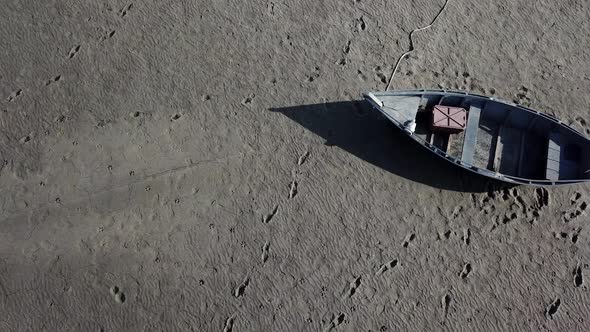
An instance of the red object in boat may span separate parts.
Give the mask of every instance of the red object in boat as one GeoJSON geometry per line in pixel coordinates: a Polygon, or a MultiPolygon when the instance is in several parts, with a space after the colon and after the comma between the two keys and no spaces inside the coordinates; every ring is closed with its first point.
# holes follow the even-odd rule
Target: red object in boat
{"type": "Polygon", "coordinates": [[[464,108],[456,107],[452,107],[441,105],[435,105],[433,109],[433,114],[431,128],[433,131],[444,132],[459,132],[465,129],[466,125],[467,116],[467,112],[464,108]]]}

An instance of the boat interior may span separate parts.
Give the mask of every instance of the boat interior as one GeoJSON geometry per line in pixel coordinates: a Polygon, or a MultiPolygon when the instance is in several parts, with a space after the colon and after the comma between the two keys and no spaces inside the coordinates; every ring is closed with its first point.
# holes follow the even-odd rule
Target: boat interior
{"type": "Polygon", "coordinates": [[[474,167],[525,180],[533,180],[549,182],[590,179],[590,153],[587,139],[550,116],[518,106],[480,96],[461,93],[441,92],[407,94],[381,93],[373,95],[381,102],[381,111],[401,127],[413,133],[414,137],[438,153],[443,152],[444,156],[467,167],[474,167]],[[451,132],[438,130],[432,126],[433,108],[438,105],[460,108],[466,110],[466,122],[462,130],[451,132]]]}

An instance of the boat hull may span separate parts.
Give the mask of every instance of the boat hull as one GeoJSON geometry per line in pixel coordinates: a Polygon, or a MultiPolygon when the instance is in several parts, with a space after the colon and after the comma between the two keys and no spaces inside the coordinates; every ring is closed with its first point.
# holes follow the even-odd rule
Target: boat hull
{"type": "Polygon", "coordinates": [[[457,98],[468,99],[470,103],[476,103],[483,104],[491,102],[515,109],[518,115],[522,114],[534,118],[539,117],[543,123],[547,122],[557,127],[561,131],[575,138],[577,142],[590,150],[590,141],[582,134],[557,119],[550,116],[525,107],[493,98],[461,91],[433,90],[399,90],[401,91],[363,93],[363,97],[377,110],[408,136],[435,155],[449,162],[470,172],[496,180],[512,184],[518,184],[538,186],[544,186],[559,185],[589,182],[588,178],[552,179],[529,178],[503,173],[498,170],[492,170],[476,165],[472,162],[466,162],[461,158],[452,155],[423,139],[414,133],[415,123],[410,122],[416,112],[412,113],[413,106],[406,106],[413,102],[415,104],[418,97],[423,98],[427,96],[437,98],[457,98]],[[395,107],[387,107],[383,100],[392,97],[397,97],[395,107]],[[399,98],[409,97],[400,103],[399,98]]]}

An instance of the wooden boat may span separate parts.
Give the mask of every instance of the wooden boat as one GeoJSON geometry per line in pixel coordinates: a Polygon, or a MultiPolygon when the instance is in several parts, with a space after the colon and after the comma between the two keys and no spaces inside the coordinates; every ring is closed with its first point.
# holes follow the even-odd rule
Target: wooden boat
{"type": "Polygon", "coordinates": [[[590,141],[583,135],[556,118],[522,106],[488,97],[460,91],[432,90],[405,90],[403,91],[377,92],[363,93],[364,98],[376,109],[416,141],[435,154],[469,171],[502,181],[519,184],[544,185],[553,185],[586,182],[590,181],[590,141]]]}

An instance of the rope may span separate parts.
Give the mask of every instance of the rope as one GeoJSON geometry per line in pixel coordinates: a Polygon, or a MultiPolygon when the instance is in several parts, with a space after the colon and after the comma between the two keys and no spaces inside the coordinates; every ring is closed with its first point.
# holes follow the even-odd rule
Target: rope
{"type": "Polygon", "coordinates": [[[445,9],[450,0],[446,0],[444,4],[438,13],[434,18],[430,24],[426,26],[412,30],[409,35],[410,43],[410,49],[401,55],[398,59],[392,73],[390,77],[387,85],[385,91],[388,91],[390,87],[395,74],[401,62],[407,55],[411,54],[414,50],[413,34],[416,32],[428,29],[434,24],[445,9]]]}

